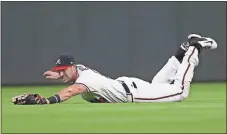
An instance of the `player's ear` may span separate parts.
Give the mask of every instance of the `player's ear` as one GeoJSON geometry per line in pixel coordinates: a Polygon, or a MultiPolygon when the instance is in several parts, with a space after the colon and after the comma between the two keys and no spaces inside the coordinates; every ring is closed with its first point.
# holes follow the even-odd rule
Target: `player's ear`
{"type": "Polygon", "coordinates": [[[72,66],[71,67],[72,71],[77,75],[77,69],[75,64],[72,66]]]}

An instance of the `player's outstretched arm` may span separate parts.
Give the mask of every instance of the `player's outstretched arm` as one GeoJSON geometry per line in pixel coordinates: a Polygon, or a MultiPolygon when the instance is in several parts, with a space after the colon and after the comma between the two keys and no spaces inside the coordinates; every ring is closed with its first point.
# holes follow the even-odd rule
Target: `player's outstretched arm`
{"type": "Polygon", "coordinates": [[[13,97],[12,100],[14,104],[21,105],[27,105],[44,104],[49,104],[60,103],[65,101],[74,96],[78,94],[80,94],[86,91],[86,87],[81,84],[75,84],[63,89],[55,95],[52,96],[48,98],[45,98],[41,96],[38,94],[25,94],[13,97]]]}
{"type": "Polygon", "coordinates": [[[60,76],[58,72],[49,71],[45,71],[47,72],[44,72],[43,76],[47,79],[54,79],[55,80],[60,79],[60,76]]]}
{"type": "Polygon", "coordinates": [[[80,94],[86,91],[86,87],[84,85],[80,84],[74,84],[64,89],[57,93],[58,97],[59,95],[60,101],[61,102],[65,101],[74,96],[78,94],[80,94]]]}

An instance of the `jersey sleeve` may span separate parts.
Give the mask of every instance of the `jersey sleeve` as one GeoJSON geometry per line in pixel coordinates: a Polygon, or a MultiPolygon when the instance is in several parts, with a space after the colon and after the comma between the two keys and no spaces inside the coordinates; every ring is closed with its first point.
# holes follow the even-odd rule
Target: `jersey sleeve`
{"type": "Polygon", "coordinates": [[[75,82],[74,84],[81,84],[86,87],[87,92],[95,91],[92,86],[94,81],[94,75],[92,71],[88,70],[85,71],[79,74],[79,76],[75,82]]]}

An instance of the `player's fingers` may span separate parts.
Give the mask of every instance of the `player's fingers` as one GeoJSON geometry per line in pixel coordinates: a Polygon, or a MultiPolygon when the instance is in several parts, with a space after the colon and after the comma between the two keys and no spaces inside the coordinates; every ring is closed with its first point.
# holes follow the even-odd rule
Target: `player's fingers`
{"type": "Polygon", "coordinates": [[[46,76],[45,78],[49,79],[53,79],[53,77],[51,76],[46,76]]]}
{"type": "Polygon", "coordinates": [[[45,71],[47,72],[44,72],[43,76],[50,75],[50,71],[45,71]]]}
{"type": "Polygon", "coordinates": [[[43,76],[46,76],[48,74],[45,72],[44,71],[43,76]]]}
{"type": "Polygon", "coordinates": [[[51,76],[48,74],[43,74],[44,77],[51,76]]]}

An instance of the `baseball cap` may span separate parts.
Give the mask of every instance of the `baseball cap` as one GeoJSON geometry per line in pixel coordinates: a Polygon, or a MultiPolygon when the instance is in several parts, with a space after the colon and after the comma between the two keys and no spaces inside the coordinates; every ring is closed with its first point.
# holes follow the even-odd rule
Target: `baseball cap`
{"type": "Polygon", "coordinates": [[[65,70],[67,68],[75,64],[73,57],[74,56],[63,54],[65,55],[60,55],[57,59],[55,64],[57,65],[51,70],[54,71],[65,70]]]}

